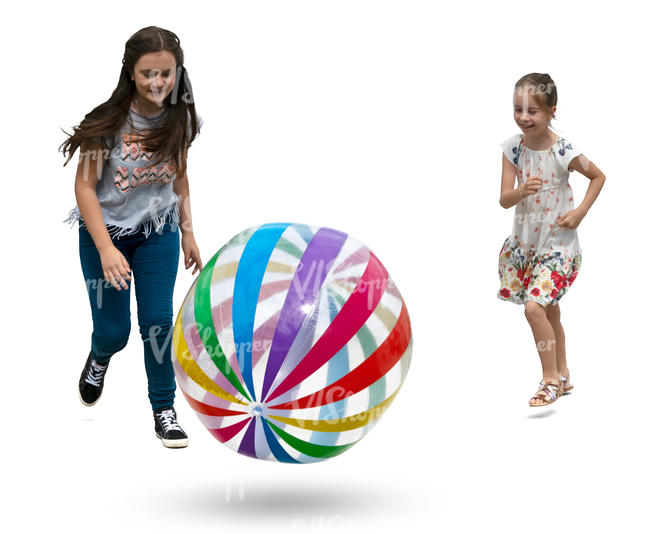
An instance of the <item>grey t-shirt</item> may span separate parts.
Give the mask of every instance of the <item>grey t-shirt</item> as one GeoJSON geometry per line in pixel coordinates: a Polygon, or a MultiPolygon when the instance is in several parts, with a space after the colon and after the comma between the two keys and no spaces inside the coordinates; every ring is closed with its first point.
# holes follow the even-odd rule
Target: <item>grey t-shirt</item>
{"type": "MultiPolygon", "coordinates": [[[[143,151],[136,139],[132,128],[127,120],[120,130],[120,134],[108,142],[110,151],[97,184],[96,191],[103,218],[110,236],[117,238],[143,231],[146,238],[154,230],[160,234],[166,221],[176,228],[179,222],[178,198],[173,189],[173,181],[176,177],[175,169],[169,160],[161,162],[155,167],[144,168],[155,158],[153,153],[143,151]]],[[[168,110],[155,117],[145,117],[130,109],[129,114],[135,128],[146,129],[166,117],[168,110]]],[[[76,204],[65,221],[72,227],[77,220],[80,226],[86,227],[76,204]]]]}

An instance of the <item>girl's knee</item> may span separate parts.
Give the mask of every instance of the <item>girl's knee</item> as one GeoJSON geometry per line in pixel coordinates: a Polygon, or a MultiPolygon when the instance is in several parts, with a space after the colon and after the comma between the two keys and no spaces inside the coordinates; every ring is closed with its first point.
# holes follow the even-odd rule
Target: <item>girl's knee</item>
{"type": "Polygon", "coordinates": [[[126,324],[118,325],[112,325],[112,327],[101,333],[95,333],[96,341],[105,352],[110,353],[115,353],[123,349],[127,345],[130,334],[130,323],[126,324]]]}
{"type": "Polygon", "coordinates": [[[173,323],[171,319],[172,318],[162,317],[158,321],[154,320],[152,321],[140,322],[139,327],[140,333],[143,340],[147,341],[153,338],[163,339],[169,337],[173,330],[173,323]]]}
{"type": "Polygon", "coordinates": [[[524,312],[526,317],[529,321],[534,320],[538,320],[544,317],[545,313],[543,306],[537,302],[532,300],[527,300],[524,305],[524,312]]]}
{"type": "Polygon", "coordinates": [[[550,322],[554,322],[556,323],[560,321],[560,311],[559,304],[554,305],[550,304],[545,308],[546,315],[550,322]]]}

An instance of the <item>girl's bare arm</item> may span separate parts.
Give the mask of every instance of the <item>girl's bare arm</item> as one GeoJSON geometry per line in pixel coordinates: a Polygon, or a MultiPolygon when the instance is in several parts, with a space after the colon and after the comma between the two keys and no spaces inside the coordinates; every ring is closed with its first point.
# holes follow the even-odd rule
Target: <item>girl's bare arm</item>
{"type": "Polygon", "coordinates": [[[584,217],[595,201],[599,194],[604,184],[606,178],[603,172],[585,156],[581,154],[570,161],[569,168],[575,170],[589,179],[590,181],[585,197],[578,207],[574,208],[584,217]]]}
{"type": "Polygon", "coordinates": [[[80,213],[100,255],[104,279],[109,281],[117,290],[128,289],[127,280],[131,280],[130,267],[126,259],[113,243],[106,228],[101,209],[96,193],[96,187],[109,151],[104,152],[99,145],[92,143],[82,143],[79,164],[75,181],[75,193],[80,213]]]}
{"type": "Polygon", "coordinates": [[[93,240],[98,251],[113,244],[105,225],[96,192],[96,187],[107,156],[98,144],[84,141],[80,147],[80,157],[75,180],[75,193],[77,204],[83,220],[93,240]]]}
{"type": "Polygon", "coordinates": [[[515,205],[523,198],[536,193],[541,188],[542,182],[541,178],[537,176],[531,177],[525,183],[514,189],[516,173],[516,168],[503,153],[502,160],[502,172],[501,195],[499,203],[503,208],[507,209],[515,205]]]}
{"type": "Polygon", "coordinates": [[[189,188],[189,182],[186,174],[183,177],[174,179],[173,186],[174,191],[179,199],[179,226],[183,234],[193,234],[189,188]]]}
{"type": "Polygon", "coordinates": [[[516,168],[506,157],[504,153],[502,156],[502,170],[501,193],[499,203],[503,208],[507,209],[517,204],[521,198],[520,192],[514,188],[516,168]]]}
{"type": "MultiPolygon", "coordinates": [[[[187,175],[187,172],[182,176],[177,176],[173,182],[173,189],[179,200],[179,226],[182,233],[192,235],[193,231],[191,211],[190,201],[189,182],[187,175]]],[[[187,162],[187,147],[185,150],[185,158],[187,162]]]]}

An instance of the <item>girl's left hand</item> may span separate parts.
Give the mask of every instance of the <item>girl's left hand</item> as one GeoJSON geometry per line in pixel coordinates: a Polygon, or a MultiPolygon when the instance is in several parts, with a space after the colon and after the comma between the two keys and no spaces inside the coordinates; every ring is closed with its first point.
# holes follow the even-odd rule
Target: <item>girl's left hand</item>
{"type": "Polygon", "coordinates": [[[584,217],[584,214],[575,209],[573,209],[558,217],[556,221],[558,225],[564,228],[569,229],[576,229],[584,217]]]}
{"type": "Polygon", "coordinates": [[[194,264],[194,269],[191,274],[194,275],[198,268],[199,272],[202,268],[202,262],[200,256],[199,249],[192,233],[184,233],[182,236],[182,249],[184,253],[184,258],[185,268],[188,269],[194,264]]]}

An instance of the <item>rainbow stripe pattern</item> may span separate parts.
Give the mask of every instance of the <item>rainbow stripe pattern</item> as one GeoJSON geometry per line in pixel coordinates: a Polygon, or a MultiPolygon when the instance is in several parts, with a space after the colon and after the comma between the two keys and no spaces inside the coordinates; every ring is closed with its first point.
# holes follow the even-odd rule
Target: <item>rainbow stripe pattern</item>
{"type": "Polygon", "coordinates": [[[254,458],[291,463],[311,463],[337,456],[357,443],[376,423],[397,395],[408,371],[412,350],[410,318],[402,297],[381,262],[365,245],[345,233],[329,228],[287,223],[270,223],[244,230],[222,247],[203,268],[187,295],[174,325],[172,358],[178,385],[197,416],[215,438],[237,452],[254,458]]]}

